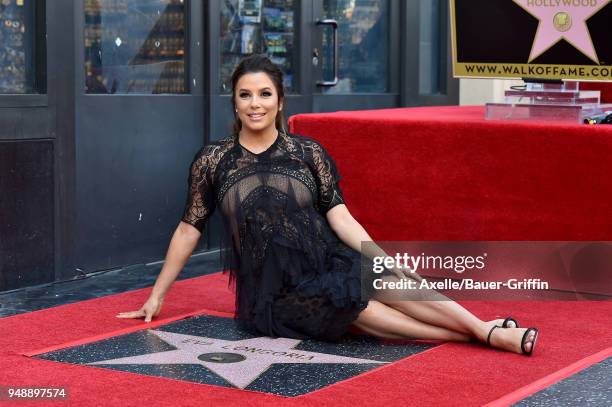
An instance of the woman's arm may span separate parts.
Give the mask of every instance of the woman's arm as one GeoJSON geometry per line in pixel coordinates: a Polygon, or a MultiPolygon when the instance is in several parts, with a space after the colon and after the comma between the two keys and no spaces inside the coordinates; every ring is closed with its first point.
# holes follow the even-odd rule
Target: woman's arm
{"type": "Polygon", "coordinates": [[[150,322],[153,316],[157,316],[161,309],[163,301],[168,291],[187,261],[197,244],[208,220],[215,208],[211,177],[213,166],[217,164],[213,159],[213,153],[217,147],[213,145],[207,145],[196,153],[190,167],[188,182],[188,194],[182,217],[172,236],[161,271],[158,276],[148,299],[139,311],[118,313],[117,318],[136,318],[144,316],[146,322],[150,322]]]}
{"type": "Polygon", "coordinates": [[[170,287],[183,268],[198,242],[201,234],[197,228],[187,223],[181,221],[173,234],[162,269],[157,278],[151,293],[147,300],[139,310],[127,312],[122,312],[117,315],[118,318],[137,318],[144,317],[145,322],[150,322],[154,316],[159,314],[165,297],[170,287]]]}
{"type": "Polygon", "coordinates": [[[371,238],[364,228],[353,218],[345,204],[338,204],[329,210],[326,215],[328,221],[332,229],[345,244],[369,258],[377,256],[387,256],[387,255],[376,243],[365,245],[364,249],[369,253],[362,253],[362,242],[372,242],[371,238]]]}
{"type": "MultiPolygon", "coordinates": [[[[388,257],[389,255],[375,243],[363,227],[353,218],[345,204],[338,204],[329,210],[326,215],[328,221],[332,229],[343,242],[348,246],[361,253],[366,257],[371,259],[375,257],[388,257]],[[362,242],[369,242],[369,243],[362,246],[362,242]]],[[[407,270],[403,272],[395,268],[393,270],[398,277],[402,278],[406,276],[412,277],[418,281],[422,279],[417,273],[412,273],[407,270]]]]}
{"type": "Polygon", "coordinates": [[[162,269],[156,280],[155,284],[150,295],[162,301],[171,286],[183,268],[197,244],[200,238],[201,234],[195,227],[185,222],[181,221],[175,231],[170,242],[162,269]]]}

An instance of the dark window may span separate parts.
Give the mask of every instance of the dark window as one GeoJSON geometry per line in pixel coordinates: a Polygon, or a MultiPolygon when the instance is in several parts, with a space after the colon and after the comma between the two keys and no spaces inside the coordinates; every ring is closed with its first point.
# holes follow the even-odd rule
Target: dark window
{"type": "Polygon", "coordinates": [[[186,73],[186,0],[85,0],[85,59],[86,93],[95,94],[180,94],[189,92],[186,73]]]}
{"type": "Polygon", "coordinates": [[[0,0],[0,94],[21,94],[46,93],[45,78],[45,36],[44,1],[30,0],[0,0]]]}

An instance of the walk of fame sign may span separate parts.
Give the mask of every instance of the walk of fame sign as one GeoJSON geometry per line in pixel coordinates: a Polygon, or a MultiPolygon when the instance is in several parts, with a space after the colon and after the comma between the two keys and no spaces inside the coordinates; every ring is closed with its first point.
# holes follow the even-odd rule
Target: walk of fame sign
{"type": "Polygon", "coordinates": [[[451,0],[451,20],[453,43],[453,73],[457,77],[543,78],[554,79],[612,80],[612,23],[612,0],[451,0]]]}
{"type": "Polygon", "coordinates": [[[231,319],[203,315],[170,324],[71,348],[50,352],[36,357],[58,361],[166,377],[203,383],[271,393],[287,396],[301,395],[388,364],[429,348],[432,344],[414,343],[389,345],[370,337],[348,336],[337,343],[283,338],[258,337],[237,329],[231,319]]]}

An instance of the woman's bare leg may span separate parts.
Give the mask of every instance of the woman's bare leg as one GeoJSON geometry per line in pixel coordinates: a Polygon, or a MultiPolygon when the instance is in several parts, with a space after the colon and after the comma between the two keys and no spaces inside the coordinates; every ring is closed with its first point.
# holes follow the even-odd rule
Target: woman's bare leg
{"type": "Polygon", "coordinates": [[[375,300],[370,300],[366,309],[360,313],[358,319],[352,324],[372,335],[385,338],[410,339],[425,339],[451,341],[469,341],[469,335],[460,333],[444,328],[438,326],[434,326],[410,317],[395,309],[375,300]]]}
{"type": "MultiPolygon", "coordinates": [[[[378,291],[375,296],[376,300],[410,317],[430,325],[445,328],[449,330],[475,337],[485,343],[488,334],[493,325],[501,325],[500,320],[483,321],[456,302],[434,290],[422,289],[423,290],[378,291]]],[[[520,342],[526,329],[514,328],[494,331],[491,342],[495,346],[521,353],[520,342]]],[[[531,333],[525,347],[529,353],[534,334],[531,333]]],[[[388,276],[384,280],[397,280],[395,276],[388,276]]]]}

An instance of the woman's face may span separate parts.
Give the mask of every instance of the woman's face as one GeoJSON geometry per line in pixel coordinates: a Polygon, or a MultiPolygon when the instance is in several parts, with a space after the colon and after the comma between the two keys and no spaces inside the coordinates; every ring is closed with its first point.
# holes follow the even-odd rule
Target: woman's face
{"type": "Polygon", "coordinates": [[[267,74],[263,72],[256,73],[248,73],[240,77],[237,83],[235,91],[235,103],[238,116],[242,123],[242,128],[257,132],[270,128],[275,128],[275,120],[279,109],[282,109],[282,102],[279,104],[279,97],[273,82],[267,74]]]}

